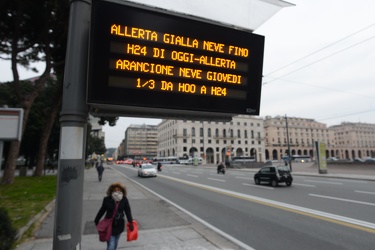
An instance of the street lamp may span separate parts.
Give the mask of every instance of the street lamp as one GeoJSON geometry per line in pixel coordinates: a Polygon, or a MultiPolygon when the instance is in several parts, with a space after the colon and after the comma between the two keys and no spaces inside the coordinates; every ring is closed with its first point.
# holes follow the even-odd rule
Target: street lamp
{"type": "Polygon", "coordinates": [[[290,152],[290,144],[289,139],[288,124],[287,115],[285,115],[286,127],[287,138],[288,152],[288,158],[290,169],[291,172],[292,170],[292,164],[290,152]]]}

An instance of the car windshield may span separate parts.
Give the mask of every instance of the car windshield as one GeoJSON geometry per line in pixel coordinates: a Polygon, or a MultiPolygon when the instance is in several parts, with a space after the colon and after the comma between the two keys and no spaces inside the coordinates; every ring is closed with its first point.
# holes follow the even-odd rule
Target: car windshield
{"type": "Polygon", "coordinates": [[[276,167],[278,168],[279,173],[290,172],[289,167],[285,166],[280,166],[276,167]]]}
{"type": "Polygon", "coordinates": [[[142,168],[145,169],[151,169],[155,167],[152,165],[143,165],[142,168]]]}

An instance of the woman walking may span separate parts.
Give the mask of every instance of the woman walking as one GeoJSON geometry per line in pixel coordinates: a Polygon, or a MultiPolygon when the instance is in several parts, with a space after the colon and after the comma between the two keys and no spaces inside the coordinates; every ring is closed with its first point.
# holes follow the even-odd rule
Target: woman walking
{"type": "Polygon", "coordinates": [[[124,213],[126,216],[127,220],[130,224],[129,227],[130,231],[133,231],[133,221],[130,207],[129,202],[127,198],[127,194],[126,187],[120,183],[117,182],[110,185],[107,191],[107,195],[108,196],[104,197],[102,205],[97,214],[95,219],[95,223],[97,226],[102,216],[105,214],[105,218],[110,218],[114,217],[112,224],[112,234],[110,238],[107,242],[107,250],[116,250],[121,233],[125,230],[125,224],[124,213]],[[117,210],[115,209],[117,206],[117,210]]]}

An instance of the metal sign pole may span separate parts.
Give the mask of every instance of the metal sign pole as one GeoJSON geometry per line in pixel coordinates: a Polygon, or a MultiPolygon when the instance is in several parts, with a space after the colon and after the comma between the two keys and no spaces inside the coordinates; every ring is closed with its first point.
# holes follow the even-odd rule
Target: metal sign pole
{"type": "Polygon", "coordinates": [[[70,11],[69,28],[65,72],[63,86],[63,98],[60,122],[61,122],[60,144],[58,170],[58,178],[56,198],[55,218],[53,244],[53,250],[81,249],[81,229],[83,198],[83,187],[87,125],[88,110],[85,96],[86,92],[88,47],[89,39],[89,32],[91,0],[70,0],[70,11]]]}

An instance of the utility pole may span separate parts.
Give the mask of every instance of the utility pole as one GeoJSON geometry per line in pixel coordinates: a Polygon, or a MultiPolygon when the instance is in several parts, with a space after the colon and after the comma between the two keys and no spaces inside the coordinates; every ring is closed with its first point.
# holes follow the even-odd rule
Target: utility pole
{"type": "Polygon", "coordinates": [[[289,158],[288,160],[290,168],[290,171],[292,171],[292,161],[290,151],[290,143],[289,139],[288,124],[287,115],[285,115],[286,127],[287,138],[288,154],[288,158],[289,158]]]}
{"type": "Polygon", "coordinates": [[[70,12],[68,37],[65,70],[63,85],[63,95],[62,108],[60,120],[61,124],[57,187],[53,243],[53,250],[77,250],[81,249],[81,231],[83,199],[83,188],[87,126],[88,109],[86,102],[87,63],[88,53],[89,33],[91,0],[70,0],[70,12]]]}

